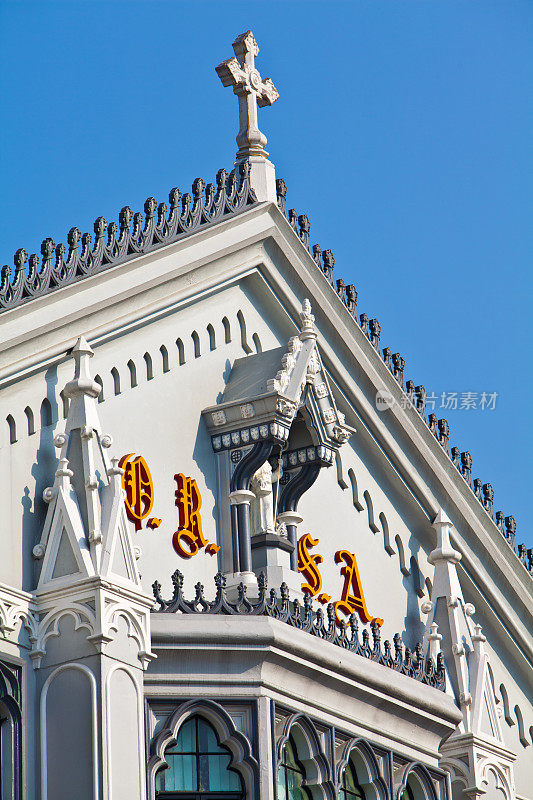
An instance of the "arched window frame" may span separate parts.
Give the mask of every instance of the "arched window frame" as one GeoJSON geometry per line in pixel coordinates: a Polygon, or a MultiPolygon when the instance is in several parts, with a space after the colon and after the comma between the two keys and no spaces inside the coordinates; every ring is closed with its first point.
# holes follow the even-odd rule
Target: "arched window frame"
{"type": "Polygon", "coordinates": [[[243,781],[245,800],[258,800],[258,764],[253,755],[250,741],[242,732],[237,729],[232,719],[225,709],[214,701],[208,700],[196,701],[192,700],[184,703],[168,717],[165,725],[152,741],[150,750],[151,754],[148,762],[147,771],[148,800],[156,800],[155,777],[160,768],[167,763],[164,755],[167,748],[176,743],[180,727],[193,716],[203,717],[215,730],[220,746],[228,750],[231,756],[230,768],[239,773],[243,781]]]}
{"type": "Polygon", "coordinates": [[[285,722],[282,733],[277,743],[276,754],[277,759],[276,768],[276,776],[282,762],[283,750],[286,743],[291,736],[296,745],[298,761],[302,764],[305,774],[305,787],[310,797],[314,800],[336,800],[336,793],[333,779],[330,770],[329,761],[322,748],[320,737],[314,723],[304,714],[292,714],[285,722]]]}
{"type": "Polygon", "coordinates": [[[358,511],[362,511],[364,507],[363,506],[359,499],[357,480],[353,469],[349,467],[348,472],[348,476],[351,484],[352,492],[352,497],[353,505],[358,511]]]}
{"type": "Polygon", "coordinates": [[[231,328],[230,323],[227,317],[225,315],[222,320],[222,323],[224,330],[225,343],[227,344],[231,342],[231,328]]]}
{"type": "Polygon", "coordinates": [[[50,400],[45,397],[41,403],[40,412],[40,420],[41,428],[52,426],[54,421],[53,416],[52,406],[50,400]]]}
{"type": "Polygon", "coordinates": [[[160,352],[162,361],[162,370],[164,374],[170,371],[169,361],[169,357],[167,348],[164,344],[159,348],[160,352]]]}
{"type": "Polygon", "coordinates": [[[358,737],[349,740],[345,746],[341,757],[337,765],[336,776],[337,787],[341,788],[345,768],[350,763],[357,776],[357,781],[364,793],[366,800],[389,800],[389,790],[386,782],[381,773],[380,764],[372,747],[367,741],[358,737]]]}
{"type": "Polygon", "coordinates": [[[63,419],[66,419],[68,415],[69,409],[70,400],[68,396],[66,395],[64,390],[63,389],[60,393],[60,397],[62,401],[62,411],[63,419]]]}
{"type": "Polygon", "coordinates": [[[116,367],[111,368],[111,374],[113,379],[114,393],[115,395],[119,395],[121,393],[120,380],[120,375],[116,367]]]}
{"type": "MultiPolygon", "coordinates": [[[[130,375],[130,388],[134,388],[138,386],[136,366],[135,363],[132,359],[128,359],[127,365],[130,375]]],[[[115,394],[121,393],[115,391],[115,394]]]]}
{"type": "Polygon", "coordinates": [[[201,350],[200,339],[197,331],[195,329],[191,334],[191,338],[193,343],[194,357],[198,359],[201,355],[201,350]]]}
{"type": "Polygon", "coordinates": [[[305,769],[298,757],[298,749],[292,735],[290,734],[284,745],[281,754],[281,759],[278,768],[278,797],[280,793],[279,790],[280,778],[283,772],[283,781],[285,785],[285,795],[286,800],[289,798],[289,793],[288,778],[289,772],[297,772],[301,777],[302,781],[302,785],[301,789],[303,798],[311,799],[311,794],[305,785],[306,777],[305,769]],[[293,757],[290,763],[286,757],[287,747],[290,747],[293,757]]]}
{"type": "Polygon", "coordinates": [[[176,345],[178,352],[178,362],[180,366],[186,363],[184,344],[181,338],[176,338],[176,345]]]}
{"type": "Polygon", "coordinates": [[[374,533],[378,533],[380,528],[376,525],[374,517],[374,512],[372,500],[368,490],[363,491],[363,497],[366,503],[367,508],[368,524],[370,530],[374,533]]]}
{"type": "Polygon", "coordinates": [[[257,353],[261,353],[262,351],[262,345],[260,339],[260,338],[257,332],[255,332],[252,336],[252,341],[253,341],[256,352],[257,353]]]}
{"type": "Polygon", "coordinates": [[[340,800],[350,800],[350,798],[357,798],[357,800],[366,800],[365,792],[359,781],[357,772],[351,760],[349,760],[346,765],[342,773],[338,791],[340,800]],[[349,771],[352,779],[351,782],[353,786],[348,787],[346,777],[349,771]]]}
{"type": "Polygon", "coordinates": [[[9,413],[6,418],[6,422],[8,426],[9,432],[9,440],[10,444],[14,444],[17,440],[16,423],[14,417],[9,413]]]}
{"type": "Polygon", "coordinates": [[[99,404],[100,403],[104,402],[105,398],[104,393],[103,381],[100,375],[96,374],[94,378],[94,381],[100,385],[101,389],[97,399],[99,404]]]}
{"type": "Polygon", "coordinates": [[[398,533],[395,537],[395,542],[397,547],[398,553],[400,570],[403,575],[407,577],[411,575],[410,570],[406,563],[405,556],[405,552],[402,540],[398,533]]]}
{"type": "MultiPolygon", "coordinates": [[[[22,689],[21,683],[22,675],[22,667],[0,660],[0,713],[6,719],[4,723],[11,733],[11,756],[12,776],[6,797],[11,797],[15,800],[22,800],[23,772],[23,756],[22,717],[20,701],[22,689]]],[[[0,790],[5,789],[0,783],[0,790]]]]}
{"type": "Polygon", "coordinates": [[[237,318],[240,329],[241,335],[241,346],[245,353],[248,354],[252,353],[252,349],[249,344],[247,338],[247,332],[245,319],[243,314],[240,309],[237,313],[237,318]]]}
{"type": "Polygon", "coordinates": [[[394,555],[395,551],[391,544],[390,539],[390,534],[388,522],[386,517],[384,513],[380,511],[379,517],[379,521],[381,525],[383,533],[384,547],[385,551],[390,555],[394,555]]]}
{"type": "Polygon", "coordinates": [[[348,484],[344,478],[342,459],[340,452],[336,451],[335,455],[335,459],[337,476],[337,482],[343,491],[348,488],[348,484]]]}
{"type": "Polygon", "coordinates": [[[213,326],[210,322],[207,326],[207,334],[208,332],[210,351],[214,351],[216,348],[216,340],[215,331],[213,326]]]}
{"type": "Polygon", "coordinates": [[[426,766],[418,762],[412,762],[404,768],[396,794],[397,800],[438,800],[438,795],[432,778],[426,766]]]}

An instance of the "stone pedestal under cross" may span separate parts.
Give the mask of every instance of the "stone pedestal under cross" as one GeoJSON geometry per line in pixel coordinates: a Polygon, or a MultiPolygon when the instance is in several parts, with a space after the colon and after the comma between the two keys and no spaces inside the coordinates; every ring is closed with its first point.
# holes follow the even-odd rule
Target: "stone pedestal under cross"
{"type": "Polygon", "coordinates": [[[236,56],[224,61],[215,68],[224,86],[233,86],[234,93],[239,97],[239,116],[240,128],[237,138],[238,149],[236,163],[248,160],[251,168],[251,185],[255,192],[258,200],[276,202],[275,175],[274,165],[268,160],[268,153],[264,150],[268,138],[258,129],[257,106],[271,105],[278,99],[279,95],[270,78],[262,79],[255,66],[255,58],[260,51],[252,32],[248,31],[240,36],[232,43],[236,56]]]}

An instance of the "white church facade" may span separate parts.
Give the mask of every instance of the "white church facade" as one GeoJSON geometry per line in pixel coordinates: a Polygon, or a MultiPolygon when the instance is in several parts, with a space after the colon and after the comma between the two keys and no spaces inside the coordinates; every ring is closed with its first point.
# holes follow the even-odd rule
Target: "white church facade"
{"type": "Polygon", "coordinates": [[[0,286],[0,796],[4,800],[479,800],[525,800],[533,797],[532,622],[533,553],[515,542],[515,519],[494,510],[492,486],[473,477],[471,455],[451,446],[449,425],[426,408],[426,390],[405,378],[403,356],[381,346],[379,321],[358,312],[356,288],[335,275],[333,253],[311,244],[309,219],[287,207],[287,189],[265,151],[266,139],[258,127],[257,106],[272,105],[279,95],[270,79],[263,80],[254,65],[259,49],[250,30],[234,41],[235,56],[217,66],[218,77],[238,95],[240,124],[235,169],[217,173],[215,186],[196,179],[190,196],[172,188],[168,203],[147,199],[143,214],[122,208],[118,225],[98,217],[93,235],[71,228],[66,247],[45,239],[41,258],[17,250],[14,272],[4,266],[0,286]]]}

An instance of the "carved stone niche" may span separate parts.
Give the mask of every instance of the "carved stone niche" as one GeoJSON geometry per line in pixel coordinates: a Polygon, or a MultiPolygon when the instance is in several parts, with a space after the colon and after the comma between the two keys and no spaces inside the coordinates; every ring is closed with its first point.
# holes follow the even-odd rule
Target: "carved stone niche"
{"type": "Polygon", "coordinates": [[[298,573],[297,530],[303,518],[298,511],[299,500],[317,479],[321,468],[331,466],[334,460],[334,449],[321,441],[303,397],[302,405],[292,421],[287,440],[283,447],[276,447],[269,459],[252,479],[252,489],[257,495],[255,507],[257,523],[252,530],[252,562],[254,572],[266,571],[269,585],[279,586],[284,581],[292,591],[301,594],[301,579],[298,573]]]}
{"type": "Polygon", "coordinates": [[[300,334],[292,337],[285,346],[235,360],[220,403],[203,410],[202,414],[210,435],[217,466],[217,505],[219,536],[223,543],[223,568],[229,587],[243,581],[252,593],[256,574],[265,570],[269,585],[278,587],[284,581],[296,592],[300,591],[297,556],[297,526],[302,520],[297,507],[301,496],[312,486],[322,467],[333,463],[336,452],[349,436],[343,416],[337,409],[320,356],[314,320],[308,301],[304,301],[300,315],[300,334]]]}

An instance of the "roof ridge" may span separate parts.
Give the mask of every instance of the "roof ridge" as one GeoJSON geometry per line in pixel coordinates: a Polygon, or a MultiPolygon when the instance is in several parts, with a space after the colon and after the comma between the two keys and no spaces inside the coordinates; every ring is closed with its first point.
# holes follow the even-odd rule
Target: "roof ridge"
{"type": "Polygon", "coordinates": [[[170,212],[165,202],[157,203],[154,197],[148,197],[144,204],[145,222],[141,212],[132,213],[130,206],[124,206],[119,213],[119,225],[115,222],[108,224],[102,215],[96,219],[94,225],[95,242],[91,250],[92,234],[82,232],[75,226],[67,233],[68,253],[65,259],[65,244],[56,245],[51,238],[44,238],[41,247],[43,263],[39,270],[39,255],[30,255],[22,248],[16,251],[14,258],[15,270],[11,281],[12,270],[8,265],[2,266],[0,282],[0,313],[84,278],[98,273],[132,257],[146,253],[174,241],[182,235],[190,233],[205,225],[216,222],[258,202],[250,183],[250,164],[242,161],[230,174],[223,168],[217,172],[216,187],[211,183],[207,184],[199,177],[192,183],[192,197],[175,186],[169,193],[170,212]],[[178,207],[181,199],[181,212],[178,207]]]}
{"type": "Polygon", "coordinates": [[[494,513],[494,491],[491,483],[484,483],[478,478],[472,479],[472,467],[473,461],[469,451],[461,452],[458,447],[449,448],[450,426],[446,418],[438,419],[433,413],[426,416],[426,404],[427,392],[423,385],[416,386],[412,380],[404,381],[405,358],[399,353],[393,353],[387,346],[380,351],[381,326],[377,318],[369,319],[365,313],[357,315],[357,302],[358,294],[354,284],[346,285],[342,278],[334,279],[335,259],[331,250],[322,250],[318,244],[310,246],[310,223],[307,215],[298,213],[295,209],[287,210],[286,203],[287,188],[283,179],[276,179],[277,206],[288,221],[296,234],[315,262],[318,268],[331,285],[362,331],[369,340],[404,392],[406,401],[413,406],[441,446],[510,547],[512,551],[529,573],[533,576],[533,548],[528,550],[524,544],[515,545],[516,521],[512,515],[505,516],[501,510],[494,513]]]}

